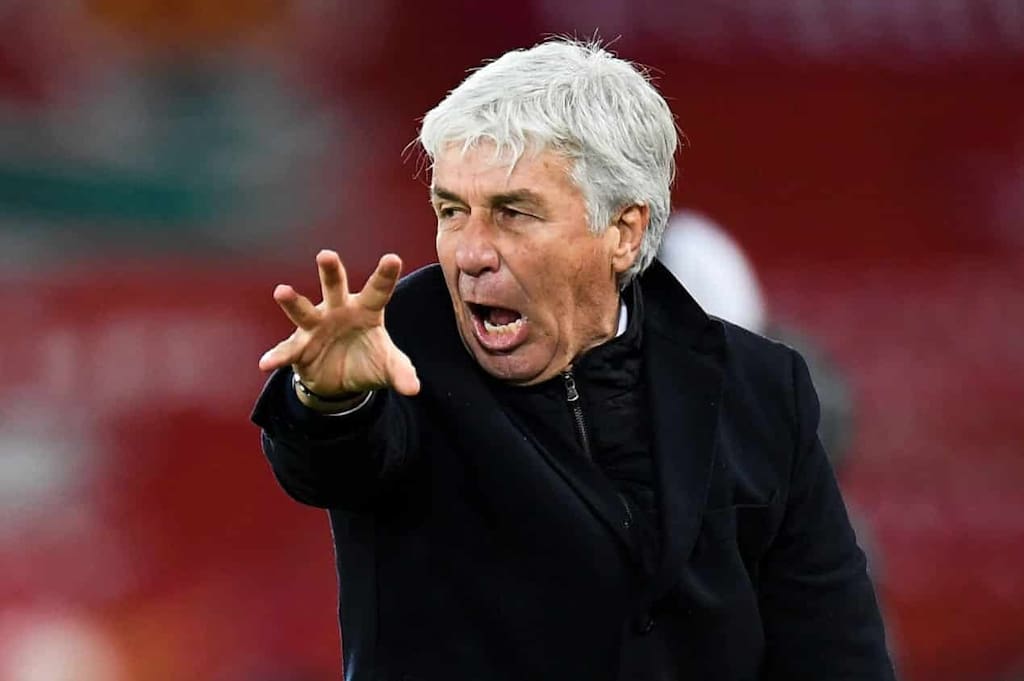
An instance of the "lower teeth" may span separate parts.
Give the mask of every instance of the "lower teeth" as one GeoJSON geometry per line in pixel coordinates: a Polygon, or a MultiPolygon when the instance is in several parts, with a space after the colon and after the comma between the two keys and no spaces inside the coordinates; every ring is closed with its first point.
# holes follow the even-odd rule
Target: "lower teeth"
{"type": "Polygon", "coordinates": [[[484,327],[488,333],[501,335],[513,333],[519,329],[522,325],[524,319],[520,318],[512,322],[500,325],[493,325],[489,320],[484,320],[484,327]]]}

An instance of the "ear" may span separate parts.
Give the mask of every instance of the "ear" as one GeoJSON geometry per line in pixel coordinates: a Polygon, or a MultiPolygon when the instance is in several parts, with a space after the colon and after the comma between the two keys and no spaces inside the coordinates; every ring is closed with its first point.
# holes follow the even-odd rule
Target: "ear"
{"type": "Polygon", "coordinates": [[[650,208],[644,204],[630,204],[622,209],[607,231],[613,233],[612,248],[612,266],[616,274],[622,274],[630,268],[639,256],[640,247],[647,229],[650,217],[650,208]]]}

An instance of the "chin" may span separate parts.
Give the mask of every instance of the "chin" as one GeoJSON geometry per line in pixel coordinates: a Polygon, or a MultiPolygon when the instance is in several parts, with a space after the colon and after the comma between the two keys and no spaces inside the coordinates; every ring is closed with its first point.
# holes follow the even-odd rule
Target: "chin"
{"type": "Polygon", "coordinates": [[[474,354],[474,358],[479,366],[489,374],[496,378],[510,383],[521,384],[528,382],[535,377],[538,372],[530,370],[514,357],[515,353],[505,356],[498,356],[478,350],[474,354]]]}
{"type": "Polygon", "coordinates": [[[522,348],[505,355],[491,353],[477,346],[473,346],[471,354],[480,368],[493,377],[511,384],[520,385],[526,385],[536,382],[543,370],[523,356],[522,348]]]}

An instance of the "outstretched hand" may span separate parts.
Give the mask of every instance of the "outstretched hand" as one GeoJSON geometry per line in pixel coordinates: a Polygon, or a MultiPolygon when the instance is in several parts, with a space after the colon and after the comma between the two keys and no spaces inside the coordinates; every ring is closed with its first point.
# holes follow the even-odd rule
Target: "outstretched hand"
{"type": "Polygon", "coordinates": [[[311,391],[324,396],[349,396],[389,386],[403,395],[416,395],[420,388],[419,379],[409,357],[395,346],[384,326],[384,310],[396,287],[402,267],[401,259],[395,254],[384,255],[362,290],[354,294],[349,291],[345,269],[337,253],[324,249],[316,255],[323,301],[316,305],[287,285],[277,285],[272,296],[296,327],[294,333],[264,354],[259,361],[260,370],[270,371],[290,364],[299,378],[311,391]]]}

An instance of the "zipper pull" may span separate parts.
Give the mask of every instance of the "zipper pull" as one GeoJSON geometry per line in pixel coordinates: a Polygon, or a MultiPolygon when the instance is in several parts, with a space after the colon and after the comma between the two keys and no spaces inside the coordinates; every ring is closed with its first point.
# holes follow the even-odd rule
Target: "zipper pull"
{"type": "Polygon", "coordinates": [[[570,406],[580,444],[587,458],[591,458],[590,444],[585,422],[582,405],[579,394],[571,368],[562,374],[566,386],[567,402],[570,406]]]}
{"type": "Polygon", "coordinates": [[[570,370],[563,373],[563,377],[566,385],[567,401],[571,403],[579,400],[579,395],[572,372],[570,370]]]}

